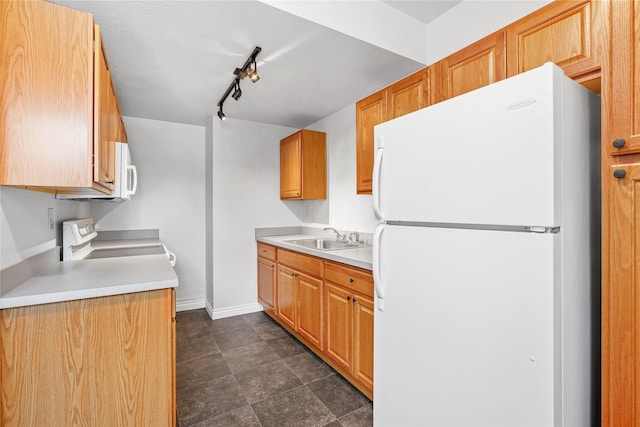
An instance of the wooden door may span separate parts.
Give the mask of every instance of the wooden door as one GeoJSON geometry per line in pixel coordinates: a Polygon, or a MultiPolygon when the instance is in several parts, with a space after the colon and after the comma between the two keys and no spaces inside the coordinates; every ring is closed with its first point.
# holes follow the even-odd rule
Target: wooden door
{"type": "Polygon", "coordinates": [[[374,126],[387,120],[386,93],[384,90],[376,93],[356,103],[356,186],[357,194],[371,194],[372,190],[372,177],[374,157],[374,126]]]}
{"type": "Polygon", "coordinates": [[[505,49],[505,31],[500,31],[487,37],[464,48],[442,60],[436,69],[440,74],[440,80],[442,85],[441,94],[442,100],[451,98],[501,80],[506,77],[505,49]]]}
{"type": "Polygon", "coordinates": [[[278,266],[277,289],[276,293],[277,303],[276,305],[278,317],[292,328],[295,329],[296,323],[296,303],[297,295],[295,283],[296,282],[294,272],[286,267],[278,266]]]}
{"type": "Polygon", "coordinates": [[[604,426],[640,426],[640,163],[615,165],[610,168],[605,179],[608,202],[604,212],[603,222],[604,226],[603,257],[604,263],[602,297],[602,377],[603,405],[602,418],[604,426]],[[624,171],[625,177],[616,179],[614,173],[621,175],[624,171]]]}
{"type": "Polygon", "coordinates": [[[46,2],[24,1],[0,1],[0,119],[0,185],[60,187],[88,187],[94,183],[91,163],[93,132],[93,19],[90,14],[46,2]]]}
{"type": "Polygon", "coordinates": [[[386,89],[387,121],[412,112],[416,111],[429,105],[430,94],[429,87],[429,69],[424,69],[393,84],[386,89]]]}
{"type": "Polygon", "coordinates": [[[94,180],[98,183],[110,189],[114,189],[114,178],[111,167],[114,163],[113,144],[114,130],[112,115],[114,98],[114,92],[111,83],[111,78],[99,28],[96,24],[95,29],[95,71],[94,94],[94,115],[95,119],[94,128],[94,156],[93,160],[94,174],[94,180]]]}
{"type": "Polygon", "coordinates": [[[374,326],[374,305],[372,300],[362,296],[354,295],[353,302],[354,319],[353,324],[353,374],[356,379],[361,382],[367,387],[373,390],[373,354],[374,350],[373,346],[374,338],[373,334],[374,326]]]}
{"type": "Polygon", "coordinates": [[[1,389],[0,426],[15,426],[127,425],[170,426],[174,424],[173,399],[173,311],[171,289],[160,290],[0,310],[0,365],[1,389]]]}
{"type": "Polygon", "coordinates": [[[275,263],[272,261],[258,257],[258,271],[257,275],[258,279],[258,300],[264,307],[265,311],[274,312],[275,304],[276,286],[277,276],[275,263]]]}
{"type": "Polygon", "coordinates": [[[281,199],[300,198],[302,195],[302,158],[301,133],[299,132],[282,140],[280,146],[280,195],[281,199]]]}
{"type": "Polygon", "coordinates": [[[352,366],[352,350],[353,344],[352,340],[353,334],[352,321],[353,317],[352,294],[344,289],[327,282],[325,286],[325,350],[328,355],[339,364],[351,372],[352,366]]]}
{"type": "Polygon", "coordinates": [[[297,299],[298,303],[297,310],[297,321],[296,330],[318,348],[322,350],[323,339],[322,334],[322,293],[323,281],[301,273],[296,273],[297,284],[297,299]]]}
{"type": "Polygon", "coordinates": [[[611,29],[610,68],[609,75],[603,77],[603,98],[604,138],[603,143],[606,149],[605,154],[610,153],[616,155],[634,153],[640,153],[640,0],[612,2],[612,12],[614,19],[611,29]]]}
{"type": "Polygon", "coordinates": [[[602,25],[601,6],[607,2],[583,0],[565,0],[554,2],[507,27],[507,40],[508,76],[512,76],[540,66],[546,62],[553,62],[562,67],[566,75],[579,81],[590,80],[599,76],[600,70],[600,40],[602,25]]]}

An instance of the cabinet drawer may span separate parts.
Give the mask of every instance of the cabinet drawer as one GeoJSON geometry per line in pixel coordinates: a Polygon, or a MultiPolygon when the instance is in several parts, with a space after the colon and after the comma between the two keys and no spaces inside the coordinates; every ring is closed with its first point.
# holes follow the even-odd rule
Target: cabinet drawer
{"type": "Polygon", "coordinates": [[[259,242],[257,244],[257,252],[259,257],[265,258],[274,261],[276,261],[276,248],[272,246],[259,242]]]}
{"type": "Polygon", "coordinates": [[[330,262],[325,262],[325,279],[332,282],[362,294],[373,297],[374,291],[373,277],[371,273],[362,270],[341,265],[330,262]]]}
{"type": "Polygon", "coordinates": [[[277,251],[277,257],[279,264],[286,265],[298,271],[321,278],[323,277],[323,261],[317,258],[278,248],[277,251]]]}

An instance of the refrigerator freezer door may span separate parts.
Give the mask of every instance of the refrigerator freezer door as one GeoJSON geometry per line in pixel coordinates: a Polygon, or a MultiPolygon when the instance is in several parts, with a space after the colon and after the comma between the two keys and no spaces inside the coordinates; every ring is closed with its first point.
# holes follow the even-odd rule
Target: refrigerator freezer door
{"type": "Polygon", "coordinates": [[[384,156],[376,155],[374,170],[378,173],[378,185],[373,188],[374,204],[378,202],[381,220],[441,223],[486,224],[520,226],[560,226],[559,204],[554,203],[560,196],[560,145],[559,141],[560,109],[554,104],[560,102],[554,95],[560,85],[561,70],[549,64],[540,68],[434,105],[375,127],[376,151],[383,150],[384,156]]]}
{"type": "Polygon", "coordinates": [[[533,426],[554,425],[554,373],[554,358],[560,349],[554,349],[554,293],[559,282],[554,262],[554,246],[559,244],[560,235],[494,231],[394,226],[386,225],[380,243],[380,277],[384,291],[384,311],[375,311],[374,362],[374,426],[533,426]]]}

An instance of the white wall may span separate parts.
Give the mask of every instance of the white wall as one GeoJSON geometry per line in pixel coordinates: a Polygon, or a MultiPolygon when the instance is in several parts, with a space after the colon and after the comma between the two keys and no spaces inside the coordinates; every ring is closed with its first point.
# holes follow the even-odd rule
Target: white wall
{"type": "Polygon", "coordinates": [[[492,0],[465,0],[460,3],[427,25],[427,64],[432,64],[468,45],[527,15],[532,12],[553,1],[554,0],[520,0],[516,1],[492,0]]]}
{"type": "Polygon", "coordinates": [[[56,200],[53,194],[7,187],[0,187],[0,268],[21,260],[23,256],[27,256],[32,248],[42,245],[54,239],[56,240],[56,245],[61,246],[61,224],[63,220],[89,216],[89,203],[60,200],[56,200]],[[48,208],[54,208],[55,230],[49,230],[48,216],[48,208]]]}
{"type": "Polygon", "coordinates": [[[160,239],[177,255],[176,273],[179,279],[179,286],[176,290],[177,308],[181,310],[205,307],[205,240],[206,233],[205,210],[205,127],[129,117],[124,117],[132,158],[137,167],[139,178],[137,194],[129,201],[118,203],[103,201],[90,201],[93,218],[106,230],[160,229],[160,239]]]}
{"type": "Polygon", "coordinates": [[[301,225],[304,205],[299,202],[282,202],[279,196],[279,141],[297,130],[290,128],[232,119],[221,121],[215,116],[213,120],[212,155],[213,170],[212,179],[213,221],[212,225],[213,241],[212,261],[213,269],[213,301],[207,301],[209,312],[216,318],[260,310],[257,300],[256,246],[254,233],[256,227],[290,226],[301,225]]]}
{"type": "Polygon", "coordinates": [[[355,104],[352,104],[309,126],[309,129],[326,132],[327,136],[328,186],[328,200],[321,202],[307,202],[308,206],[304,219],[306,223],[328,224],[341,230],[358,231],[372,233],[375,227],[376,219],[372,209],[372,200],[371,195],[356,195],[356,158],[355,135],[355,104]],[[310,208],[320,204],[324,205],[323,208],[310,208]]]}

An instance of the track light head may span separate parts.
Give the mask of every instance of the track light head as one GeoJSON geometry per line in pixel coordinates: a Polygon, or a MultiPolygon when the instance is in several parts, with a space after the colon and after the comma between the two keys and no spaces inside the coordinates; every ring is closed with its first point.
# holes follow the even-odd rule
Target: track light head
{"type": "Polygon", "coordinates": [[[221,121],[226,119],[226,115],[223,113],[222,104],[219,105],[219,110],[217,114],[221,121]]]}
{"type": "Polygon", "coordinates": [[[260,77],[257,72],[257,64],[254,59],[253,64],[253,68],[249,70],[248,69],[247,75],[253,83],[257,82],[260,78],[260,77]]]}
{"type": "Polygon", "coordinates": [[[236,79],[235,84],[235,89],[232,95],[231,94],[232,98],[238,101],[242,95],[242,91],[240,87],[239,80],[240,79],[236,79]]]}

